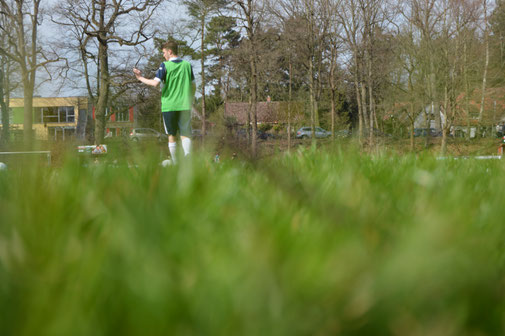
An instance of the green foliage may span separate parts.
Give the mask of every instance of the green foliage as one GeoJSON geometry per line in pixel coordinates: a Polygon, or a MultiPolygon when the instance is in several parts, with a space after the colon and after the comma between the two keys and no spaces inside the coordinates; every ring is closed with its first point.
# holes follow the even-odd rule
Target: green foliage
{"type": "Polygon", "coordinates": [[[278,134],[282,132],[286,129],[287,126],[284,124],[276,124],[273,128],[274,133],[278,134]]]}
{"type": "Polygon", "coordinates": [[[272,124],[268,123],[262,123],[264,124],[259,124],[258,126],[258,130],[262,132],[267,132],[273,128],[272,124]]]}
{"type": "Polygon", "coordinates": [[[0,173],[0,335],[315,335],[498,335],[504,332],[503,314],[504,242],[503,207],[505,200],[505,168],[500,161],[449,160],[440,162],[430,157],[363,156],[338,150],[331,152],[301,151],[255,165],[221,158],[221,164],[211,164],[209,158],[195,156],[177,166],[159,167],[159,154],[137,153],[128,166],[99,164],[86,167],[69,158],[61,168],[24,167],[0,173]]]}
{"type": "Polygon", "coordinates": [[[154,38],[154,44],[155,44],[153,56],[149,60],[149,64],[152,64],[156,67],[153,69],[157,69],[159,64],[164,61],[162,49],[162,44],[167,41],[175,41],[178,45],[178,57],[188,57],[192,58],[196,51],[189,46],[187,41],[178,39],[170,35],[165,38],[154,38]]]}
{"type": "Polygon", "coordinates": [[[229,66],[233,48],[238,46],[241,37],[240,33],[236,31],[236,20],[230,17],[219,15],[211,18],[207,27],[207,33],[205,37],[205,42],[207,49],[206,57],[212,60],[214,64],[207,65],[208,68],[207,77],[208,82],[214,86],[214,92],[216,96],[220,96],[223,91],[223,79],[229,66]]]}
{"type": "Polygon", "coordinates": [[[219,108],[223,106],[223,100],[219,95],[211,94],[213,95],[208,95],[206,98],[206,115],[210,115],[216,112],[219,108]]]}

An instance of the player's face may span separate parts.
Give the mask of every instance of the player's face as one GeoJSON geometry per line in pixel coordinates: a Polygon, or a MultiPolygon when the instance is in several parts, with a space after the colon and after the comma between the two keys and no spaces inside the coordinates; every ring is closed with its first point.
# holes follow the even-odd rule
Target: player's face
{"type": "Polygon", "coordinates": [[[167,60],[169,60],[170,56],[170,53],[168,49],[162,49],[164,58],[167,60]]]}

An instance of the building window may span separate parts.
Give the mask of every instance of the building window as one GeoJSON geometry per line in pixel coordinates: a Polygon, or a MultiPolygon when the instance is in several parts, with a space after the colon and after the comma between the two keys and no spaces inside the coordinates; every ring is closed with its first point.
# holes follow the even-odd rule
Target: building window
{"type": "Polygon", "coordinates": [[[55,123],[59,122],[58,117],[57,109],[54,107],[43,107],[41,108],[42,110],[43,122],[46,123],[55,123]]]}
{"type": "Polygon", "coordinates": [[[129,111],[127,110],[123,110],[116,112],[116,121],[120,121],[124,122],[129,121],[129,111]]]}
{"type": "Polygon", "coordinates": [[[61,107],[41,107],[41,113],[44,123],[69,123],[75,121],[75,111],[73,106],[65,106],[61,107]]]}
{"type": "Polygon", "coordinates": [[[75,120],[75,114],[74,107],[72,106],[62,106],[64,107],[59,107],[58,110],[59,122],[74,122],[75,120]]]}

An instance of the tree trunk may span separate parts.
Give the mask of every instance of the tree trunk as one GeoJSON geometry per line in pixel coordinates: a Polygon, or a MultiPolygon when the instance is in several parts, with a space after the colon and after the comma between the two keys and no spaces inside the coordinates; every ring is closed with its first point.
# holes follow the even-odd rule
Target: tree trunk
{"type": "Polygon", "coordinates": [[[314,88],[314,75],[313,62],[312,55],[310,55],[309,58],[309,84],[310,102],[310,106],[311,128],[311,137],[314,142],[315,140],[315,122],[316,124],[315,115],[315,109],[314,88]]]}
{"type": "Polygon", "coordinates": [[[106,123],[105,115],[108,103],[110,85],[108,63],[108,42],[105,24],[106,0],[100,0],[99,5],[99,21],[98,25],[100,33],[99,33],[97,38],[99,47],[98,50],[98,63],[99,63],[97,76],[98,92],[99,91],[95,113],[95,129],[94,136],[96,145],[103,142],[106,123]]]}
{"type": "Polygon", "coordinates": [[[205,15],[202,15],[201,24],[201,68],[202,86],[201,90],[202,98],[201,97],[202,107],[202,145],[206,144],[205,143],[206,131],[206,99],[205,90],[206,86],[205,71],[205,58],[204,51],[205,43],[204,45],[205,35],[205,15]]]}
{"type": "Polygon", "coordinates": [[[288,132],[287,136],[288,142],[288,152],[290,151],[291,147],[291,107],[292,101],[292,66],[291,57],[289,60],[289,90],[288,111],[288,126],[287,130],[288,132]]]}
{"type": "Polygon", "coordinates": [[[447,130],[445,127],[442,129],[442,133],[441,150],[441,154],[442,156],[445,155],[447,148],[447,130]]]}
{"type": "Polygon", "coordinates": [[[363,119],[365,127],[365,129],[369,127],[370,127],[370,119],[368,113],[368,108],[366,90],[366,86],[364,82],[362,82],[360,83],[361,89],[361,101],[363,113],[363,119]]]}
{"type": "Polygon", "coordinates": [[[8,143],[9,139],[9,112],[4,97],[4,85],[6,88],[7,97],[9,89],[8,82],[4,78],[4,73],[2,68],[0,68],[0,101],[2,120],[1,119],[2,125],[2,134],[0,138],[2,143],[8,143]]]}
{"type": "Polygon", "coordinates": [[[308,52],[309,82],[309,91],[311,127],[311,136],[313,143],[316,139],[315,134],[316,117],[315,112],[315,92],[314,69],[314,21],[313,23],[314,17],[314,7],[313,1],[305,1],[306,11],[307,16],[308,14],[307,25],[307,30],[309,33],[308,39],[309,38],[308,44],[309,48],[308,52]]]}
{"type": "Polygon", "coordinates": [[[410,108],[410,117],[411,115],[410,122],[410,149],[412,153],[415,149],[415,139],[414,135],[415,123],[414,110],[415,112],[414,105],[411,101],[410,108]]]}
{"type": "Polygon", "coordinates": [[[468,76],[467,55],[467,42],[465,38],[464,45],[464,67],[463,74],[464,72],[465,92],[465,110],[467,127],[466,138],[468,141],[470,138],[470,111],[469,106],[470,96],[469,81],[468,76]]]}
{"type": "Polygon", "coordinates": [[[335,123],[336,105],[336,101],[335,103],[336,97],[336,89],[335,80],[336,56],[336,48],[333,44],[331,48],[330,70],[330,78],[331,102],[331,125],[332,141],[336,140],[335,139],[335,123]]]}
{"type": "Polygon", "coordinates": [[[433,59],[430,56],[430,65],[429,86],[429,90],[431,101],[431,112],[429,113],[424,112],[428,115],[426,122],[427,133],[425,139],[425,148],[429,147],[430,143],[431,133],[430,135],[431,121],[430,123],[432,117],[435,117],[435,98],[434,100],[435,94],[435,76],[433,59]]]}
{"type": "MultiPolygon", "coordinates": [[[[18,32],[18,43],[17,47],[20,54],[19,63],[23,85],[24,103],[24,118],[23,122],[24,136],[24,144],[28,150],[32,148],[33,142],[33,133],[32,129],[33,117],[33,94],[35,75],[35,70],[30,67],[30,61],[33,61],[33,66],[35,66],[36,58],[36,40],[37,24],[32,22],[32,39],[30,49],[34,54],[30,55],[27,49],[25,34],[24,19],[25,14],[23,9],[22,2],[17,2],[16,21],[18,25],[16,28],[18,32]]],[[[35,17],[38,17],[38,3],[34,1],[34,13],[35,17]]]]}
{"type": "Polygon", "coordinates": [[[33,132],[32,128],[33,122],[33,92],[34,88],[31,84],[27,73],[23,78],[24,107],[24,119],[23,123],[24,135],[24,144],[29,151],[33,146],[33,132]]]}
{"type": "Polygon", "coordinates": [[[360,87],[358,76],[358,60],[356,54],[357,51],[355,49],[355,54],[354,58],[355,64],[355,68],[353,78],[354,76],[354,81],[355,91],[358,108],[358,138],[360,143],[361,143],[363,135],[364,127],[364,117],[362,104],[361,99],[360,91],[359,87],[360,87]]]}
{"type": "Polygon", "coordinates": [[[250,98],[249,105],[248,124],[247,126],[249,131],[251,114],[252,114],[252,134],[250,134],[251,146],[253,158],[257,156],[257,145],[256,141],[257,133],[257,91],[258,85],[256,60],[255,39],[253,9],[253,0],[247,0],[247,7],[243,2],[239,4],[242,8],[246,18],[247,24],[246,28],[250,49],[249,58],[251,75],[250,82],[250,98]]]}
{"type": "Polygon", "coordinates": [[[486,1],[484,1],[484,10],[485,14],[484,23],[486,25],[485,30],[485,52],[484,69],[482,83],[482,90],[480,106],[479,113],[479,129],[476,133],[476,135],[481,136],[481,132],[480,128],[482,127],[485,100],[485,96],[487,79],[487,75],[489,63],[489,42],[487,24],[487,14],[486,1]]]}
{"type": "Polygon", "coordinates": [[[106,120],[105,116],[106,110],[108,104],[108,100],[110,84],[109,78],[108,59],[108,46],[106,40],[102,38],[99,45],[99,50],[98,54],[100,65],[99,92],[97,104],[95,112],[95,130],[94,135],[96,144],[99,144],[103,142],[104,137],[106,120]]]}
{"type": "Polygon", "coordinates": [[[252,143],[251,124],[251,116],[253,112],[252,109],[253,104],[252,101],[252,97],[250,94],[249,99],[249,106],[247,116],[247,122],[246,129],[247,141],[248,145],[251,145],[252,143]]]}
{"type": "Polygon", "coordinates": [[[373,147],[374,145],[374,122],[375,118],[374,107],[373,88],[372,77],[372,69],[371,54],[369,53],[367,62],[368,72],[368,85],[369,101],[369,105],[370,115],[369,113],[370,121],[369,146],[373,147]]]}
{"type": "Polygon", "coordinates": [[[426,129],[425,144],[425,148],[429,148],[430,142],[431,133],[430,135],[431,121],[431,117],[434,116],[434,103],[432,100],[431,104],[430,111],[428,114],[425,110],[426,120],[426,129]]]}
{"type": "Polygon", "coordinates": [[[251,52],[250,63],[252,76],[251,81],[252,82],[251,89],[252,116],[252,134],[251,138],[252,142],[252,154],[256,159],[257,151],[257,139],[256,141],[257,135],[257,77],[256,60],[255,56],[251,52]]]}
{"type": "Polygon", "coordinates": [[[321,98],[322,86],[322,80],[321,76],[322,70],[322,62],[319,56],[317,59],[318,64],[317,69],[317,77],[315,94],[314,98],[315,102],[315,106],[314,110],[315,116],[315,124],[318,128],[320,126],[319,107],[319,102],[321,98]]]}
{"type": "Polygon", "coordinates": [[[331,90],[331,132],[332,136],[331,137],[332,141],[335,141],[335,117],[336,109],[335,96],[336,96],[334,87],[331,90]]]}
{"type": "Polygon", "coordinates": [[[446,135],[447,135],[446,125],[448,124],[448,119],[449,99],[449,92],[448,85],[447,82],[444,88],[444,104],[443,113],[445,120],[445,125],[442,125],[442,120],[441,122],[442,132],[442,136],[441,147],[440,152],[442,156],[446,154],[447,139],[446,135]]]}
{"type": "Polygon", "coordinates": [[[412,118],[411,122],[410,133],[410,148],[411,152],[414,152],[415,150],[415,141],[414,132],[415,128],[414,121],[412,118]]]}

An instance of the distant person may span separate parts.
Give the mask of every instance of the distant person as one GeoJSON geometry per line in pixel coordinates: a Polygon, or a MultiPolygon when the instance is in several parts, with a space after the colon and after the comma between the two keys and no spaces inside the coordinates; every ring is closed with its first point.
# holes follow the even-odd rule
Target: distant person
{"type": "Polygon", "coordinates": [[[148,79],[142,76],[140,70],[136,68],[133,69],[136,78],[143,83],[154,87],[158,86],[160,82],[163,82],[161,98],[161,110],[166,134],[168,135],[168,145],[171,157],[174,162],[176,161],[176,138],[177,132],[179,132],[183,149],[185,156],[190,154],[191,148],[191,107],[196,89],[194,82],[194,76],[191,64],[181,59],[177,56],[178,52],[178,46],[176,42],[169,41],[162,44],[162,49],[163,55],[166,61],[162,63],[157,71],[154,79],[148,79]]]}

